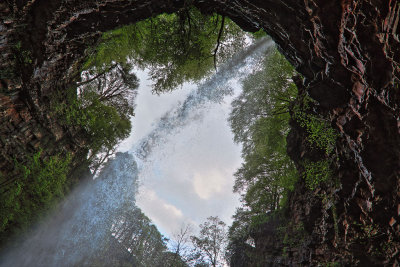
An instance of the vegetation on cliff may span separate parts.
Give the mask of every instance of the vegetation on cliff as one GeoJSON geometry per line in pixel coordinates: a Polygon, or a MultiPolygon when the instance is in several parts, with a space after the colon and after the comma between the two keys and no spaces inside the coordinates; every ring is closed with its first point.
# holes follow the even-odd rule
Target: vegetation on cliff
{"type": "Polygon", "coordinates": [[[21,175],[21,178],[15,180],[13,186],[8,189],[1,192],[0,197],[0,240],[5,240],[9,235],[25,232],[31,223],[47,212],[54,204],[58,200],[62,198],[66,190],[66,182],[69,169],[69,165],[71,158],[69,155],[64,156],[60,155],[51,157],[47,159],[41,159],[41,155],[42,151],[39,152],[30,157],[26,166],[16,161],[15,165],[21,175]]]}

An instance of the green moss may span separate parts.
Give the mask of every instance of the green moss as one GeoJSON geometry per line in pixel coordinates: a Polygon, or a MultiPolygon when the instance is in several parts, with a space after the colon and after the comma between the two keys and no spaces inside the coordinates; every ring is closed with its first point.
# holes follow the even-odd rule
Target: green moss
{"type": "Polygon", "coordinates": [[[267,35],[264,30],[261,29],[256,32],[252,33],[252,36],[257,39],[264,37],[268,36],[267,35]]]}
{"type": "Polygon", "coordinates": [[[307,139],[309,143],[318,148],[324,150],[327,155],[328,155],[332,152],[337,139],[338,135],[335,129],[333,129],[327,121],[314,115],[299,111],[295,113],[295,118],[299,123],[301,127],[305,128],[307,134],[307,139]]]}
{"type": "Polygon", "coordinates": [[[325,267],[339,267],[342,265],[338,262],[329,262],[325,264],[325,267]]]}
{"type": "Polygon", "coordinates": [[[24,65],[28,65],[32,63],[32,61],[31,52],[23,49],[20,41],[15,44],[13,49],[15,54],[15,58],[19,61],[20,64],[24,65]]]}
{"type": "Polygon", "coordinates": [[[306,235],[305,228],[304,230],[304,225],[301,223],[296,224],[290,223],[288,225],[279,227],[277,230],[283,238],[282,242],[284,246],[283,248],[282,255],[284,257],[288,257],[288,252],[287,254],[288,249],[292,247],[296,247],[300,245],[304,242],[306,235]]]}
{"type": "Polygon", "coordinates": [[[285,246],[282,251],[282,256],[285,258],[289,257],[288,256],[288,251],[287,253],[288,248],[289,247],[285,246]]]}
{"type": "Polygon", "coordinates": [[[304,170],[303,174],[303,178],[304,178],[307,186],[310,190],[314,190],[321,182],[325,182],[329,180],[330,179],[332,175],[328,160],[322,160],[320,161],[315,162],[309,161],[305,161],[303,164],[304,170]]]}

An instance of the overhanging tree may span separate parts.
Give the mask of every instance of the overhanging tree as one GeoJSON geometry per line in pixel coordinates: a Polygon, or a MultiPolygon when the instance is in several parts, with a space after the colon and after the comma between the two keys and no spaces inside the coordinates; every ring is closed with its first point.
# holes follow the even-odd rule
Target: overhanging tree
{"type": "Polygon", "coordinates": [[[102,40],[85,64],[85,68],[94,67],[100,72],[111,67],[114,62],[125,62],[129,59],[138,67],[148,69],[151,78],[154,82],[153,87],[156,92],[169,91],[187,81],[197,82],[208,75],[216,64],[224,61],[246,45],[246,34],[237,25],[227,18],[216,14],[205,15],[193,7],[186,6],[173,14],[164,14],[130,25],[103,34],[102,40]]]}

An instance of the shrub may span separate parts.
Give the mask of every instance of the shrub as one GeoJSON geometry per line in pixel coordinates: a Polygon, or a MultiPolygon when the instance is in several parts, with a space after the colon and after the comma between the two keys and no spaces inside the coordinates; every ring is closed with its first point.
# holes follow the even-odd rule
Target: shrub
{"type": "Polygon", "coordinates": [[[335,145],[338,134],[335,129],[333,129],[327,121],[314,115],[310,114],[306,114],[305,112],[297,111],[295,114],[295,119],[299,122],[300,126],[304,128],[308,134],[307,139],[309,143],[318,148],[324,150],[327,155],[328,155],[332,152],[335,145]]]}
{"type": "Polygon", "coordinates": [[[304,177],[307,186],[310,190],[314,190],[321,182],[326,182],[330,177],[331,179],[331,171],[328,160],[322,160],[315,162],[307,161],[303,163],[304,169],[303,177],[304,177]]]}
{"type": "Polygon", "coordinates": [[[49,157],[46,161],[41,158],[42,151],[39,152],[30,157],[26,165],[16,162],[15,164],[17,171],[20,175],[8,189],[1,193],[0,198],[0,236],[5,235],[7,230],[12,232],[23,230],[37,218],[40,216],[55,203],[57,199],[61,198],[64,194],[67,174],[69,170],[69,164],[71,160],[71,156],[62,157],[61,155],[49,157]]]}
{"type": "Polygon", "coordinates": [[[326,155],[330,155],[332,152],[339,134],[335,129],[331,127],[330,123],[326,120],[306,111],[310,109],[310,104],[316,102],[308,96],[303,97],[303,107],[295,106],[294,111],[294,117],[297,122],[306,130],[307,134],[307,139],[310,144],[315,147],[324,151],[325,151],[326,155]]]}

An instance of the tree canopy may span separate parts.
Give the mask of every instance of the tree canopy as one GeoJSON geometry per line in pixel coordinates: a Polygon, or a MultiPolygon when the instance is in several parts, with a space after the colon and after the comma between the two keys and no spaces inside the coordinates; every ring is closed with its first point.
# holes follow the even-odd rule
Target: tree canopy
{"type": "Polygon", "coordinates": [[[230,241],[229,246],[229,252],[231,256],[246,258],[241,251],[245,248],[249,249],[250,231],[267,220],[269,214],[283,206],[288,192],[294,189],[294,185],[297,179],[297,172],[286,152],[286,136],[289,130],[289,104],[296,95],[297,91],[291,77],[296,74],[293,68],[277,50],[269,51],[261,67],[245,79],[242,86],[243,92],[232,102],[232,109],[229,119],[234,136],[234,141],[242,145],[242,155],[244,162],[235,174],[235,180],[234,191],[241,194],[242,207],[237,209],[232,227],[229,232],[230,241]]]}
{"type": "Polygon", "coordinates": [[[207,218],[207,221],[200,225],[200,232],[198,236],[191,236],[192,242],[196,250],[195,251],[197,254],[197,258],[205,264],[208,264],[214,267],[219,266],[223,266],[224,262],[225,262],[224,255],[226,244],[227,239],[226,224],[217,217],[219,216],[211,216],[207,218]]]}
{"type": "Polygon", "coordinates": [[[242,49],[246,42],[246,34],[234,23],[229,19],[216,14],[208,15],[203,14],[194,7],[186,7],[173,14],[162,14],[152,18],[105,33],[101,41],[85,64],[84,68],[94,68],[98,71],[108,68],[116,62],[132,62],[135,66],[148,69],[156,92],[170,91],[185,82],[190,81],[199,81],[211,72],[214,66],[230,57],[236,51],[242,49]]]}
{"type": "Polygon", "coordinates": [[[229,118],[234,136],[235,141],[242,144],[242,154],[244,162],[235,174],[235,182],[234,191],[242,194],[244,204],[256,213],[263,213],[277,209],[282,198],[284,190],[292,190],[295,170],[286,152],[286,136],[289,130],[288,122],[289,118],[289,104],[294,98],[296,94],[296,88],[291,79],[295,72],[291,66],[278,51],[274,50],[269,52],[263,64],[262,69],[250,75],[243,83],[243,92],[232,102],[232,110],[229,118]]]}

